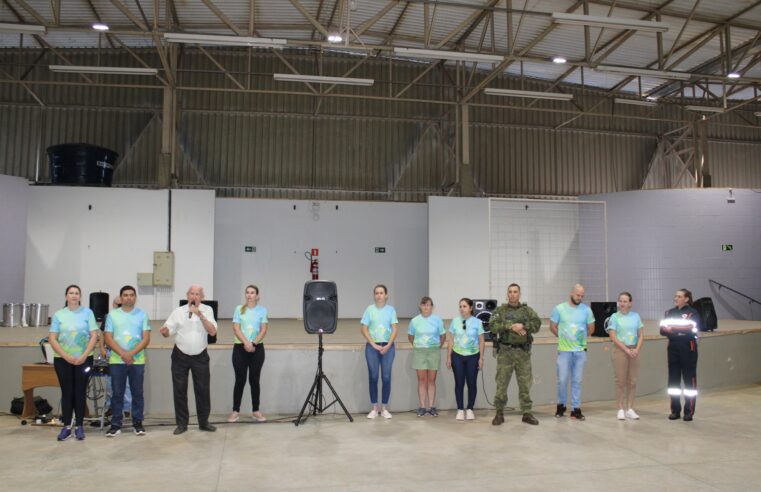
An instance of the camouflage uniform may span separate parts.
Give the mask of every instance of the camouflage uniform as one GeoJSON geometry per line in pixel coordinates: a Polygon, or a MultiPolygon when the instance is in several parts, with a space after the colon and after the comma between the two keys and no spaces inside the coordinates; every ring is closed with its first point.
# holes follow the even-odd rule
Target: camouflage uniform
{"type": "Polygon", "coordinates": [[[519,399],[522,413],[531,413],[532,401],[530,397],[530,390],[532,382],[531,351],[532,335],[538,332],[541,326],[541,321],[535,311],[524,303],[514,307],[506,303],[499,306],[494,312],[490,320],[490,330],[494,337],[498,360],[496,374],[496,389],[495,404],[497,411],[501,413],[507,402],[507,389],[514,369],[519,388],[519,399]],[[527,334],[522,336],[511,330],[513,323],[522,323],[527,334]]]}

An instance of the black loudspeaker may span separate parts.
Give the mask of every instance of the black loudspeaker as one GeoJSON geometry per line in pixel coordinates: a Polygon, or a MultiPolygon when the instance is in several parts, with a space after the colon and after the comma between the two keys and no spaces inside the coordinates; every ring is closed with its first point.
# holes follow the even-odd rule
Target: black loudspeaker
{"type": "Polygon", "coordinates": [[[303,298],[303,314],[304,326],[307,333],[317,334],[318,333],[334,333],[336,329],[338,312],[337,307],[337,287],[335,282],[318,280],[305,282],[303,298]]]}
{"type": "Polygon", "coordinates": [[[473,315],[482,322],[485,333],[485,340],[492,340],[492,335],[490,332],[490,328],[489,323],[494,311],[495,311],[498,306],[498,301],[493,299],[473,299],[473,315]]]}
{"type": "Polygon", "coordinates": [[[592,302],[591,307],[595,321],[595,329],[592,336],[599,337],[608,337],[609,335],[605,330],[606,322],[617,310],[617,302],[592,302]]]}
{"type": "Polygon", "coordinates": [[[89,305],[94,315],[97,322],[103,322],[109,310],[109,294],[102,292],[92,292],[89,297],[89,305]]]}
{"type": "Polygon", "coordinates": [[[693,302],[693,307],[700,313],[701,323],[700,327],[701,331],[715,331],[718,327],[717,317],[712,299],[709,297],[704,297],[693,302]]]}
{"type": "MultiPolygon", "coordinates": [[[[218,313],[218,301],[214,300],[203,300],[201,303],[208,306],[212,308],[214,318],[217,322],[219,320],[218,313]]],[[[215,344],[217,341],[217,336],[207,335],[207,344],[215,344]]],[[[183,306],[189,303],[187,299],[183,299],[179,301],[179,305],[183,306]]]]}

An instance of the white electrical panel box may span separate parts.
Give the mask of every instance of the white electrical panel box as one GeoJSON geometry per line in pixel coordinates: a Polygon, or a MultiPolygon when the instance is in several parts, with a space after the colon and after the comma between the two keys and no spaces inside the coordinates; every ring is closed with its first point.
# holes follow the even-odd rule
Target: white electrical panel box
{"type": "Polygon", "coordinates": [[[149,287],[153,286],[153,272],[148,272],[146,273],[137,273],[137,283],[138,287],[149,287]]]}
{"type": "Polygon", "coordinates": [[[154,251],[153,276],[152,283],[156,286],[172,286],[174,277],[174,253],[170,251],[154,251]]]}

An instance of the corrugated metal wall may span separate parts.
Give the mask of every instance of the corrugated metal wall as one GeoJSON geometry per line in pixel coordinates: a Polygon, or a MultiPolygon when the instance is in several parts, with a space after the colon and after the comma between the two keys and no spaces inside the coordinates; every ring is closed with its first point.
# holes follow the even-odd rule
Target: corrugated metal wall
{"type": "MultiPolygon", "coordinates": [[[[398,92],[422,70],[420,64],[367,60],[350,75],[377,79],[374,88],[336,87],[333,92],[353,96],[344,98],[225,91],[236,86],[200,53],[187,50],[180,56],[180,85],[221,89],[217,91],[179,90],[180,112],[177,143],[177,171],[180,186],[216,188],[220,196],[251,197],[423,201],[427,195],[448,194],[456,180],[454,105],[373,99],[398,92]]],[[[502,99],[479,94],[470,103],[471,164],[477,191],[487,195],[574,195],[640,189],[657,142],[657,136],[694,118],[677,107],[648,108],[616,106],[596,95],[578,94],[575,103],[502,99]],[[610,117],[580,115],[579,110],[603,113],[610,117]]],[[[122,156],[113,182],[128,186],[157,186],[161,133],[162,92],[157,81],[126,77],[114,83],[148,85],[152,88],[30,85],[47,106],[42,109],[20,84],[0,83],[0,173],[35,178],[37,160],[40,156],[40,182],[49,181],[45,147],[66,142],[86,142],[114,149],[122,156]]],[[[719,115],[709,127],[711,142],[709,153],[714,186],[761,187],[761,132],[736,115],[719,115]]],[[[272,54],[254,54],[249,78],[248,55],[214,50],[214,56],[247,88],[304,92],[305,86],[273,82],[271,73],[288,71],[272,54]]],[[[446,78],[457,78],[450,67],[448,75],[435,68],[401,97],[405,99],[437,98],[451,102],[456,97],[446,78]]],[[[101,54],[100,60],[83,50],[66,53],[75,64],[136,65],[128,54],[101,54]]],[[[357,64],[360,58],[325,59],[321,73],[341,76],[357,64]]],[[[302,73],[318,73],[320,56],[295,53],[287,57],[302,73]]],[[[82,83],[78,76],[53,74],[41,67],[32,69],[27,81],[55,80],[82,83]]],[[[490,85],[544,91],[546,84],[504,79],[490,85]]],[[[18,53],[0,53],[0,62],[19,59],[18,53]]],[[[139,52],[148,62],[157,64],[153,50],[139,52]]],[[[25,53],[19,66],[33,62],[33,53],[25,53]]],[[[51,53],[43,63],[61,63],[51,53]]],[[[483,74],[476,74],[473,85],[483,74]]]]}

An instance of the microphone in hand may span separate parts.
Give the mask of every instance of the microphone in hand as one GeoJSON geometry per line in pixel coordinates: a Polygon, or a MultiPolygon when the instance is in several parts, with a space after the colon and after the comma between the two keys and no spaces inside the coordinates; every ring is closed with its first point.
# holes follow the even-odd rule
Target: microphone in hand
{"type": "Polygon", "coordinates": [[[193,300],[189,305],[189,319],[191,319],[193,314],[192,309],[195,305],[195,303],[193,300]]]}

